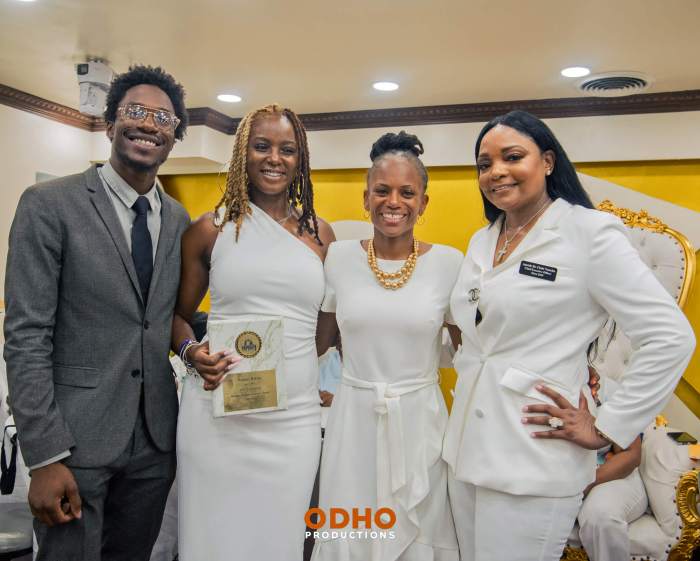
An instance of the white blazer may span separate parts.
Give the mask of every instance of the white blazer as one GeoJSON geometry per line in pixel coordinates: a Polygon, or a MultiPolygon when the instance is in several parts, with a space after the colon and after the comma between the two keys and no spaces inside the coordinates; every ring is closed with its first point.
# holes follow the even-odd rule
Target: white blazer
{"type": "Polygon", "coordinates": [[[617,393],[599,409],[595,426],[619,445],[626,448],[666,403],[688,363],[695,343],[693,332],[683,313],[644,263],[627,238],[626,229],[617,217],[556,199],[504,263],[492,266],[501,221],[478,231],[472,239],[451,298],[451,311],[462,332],[462,345],[455,357],[455,367],[459,376],[442,454],[459,480],[513,494],[559,497],[577,495],[595,478],[595,452],[563,440],[534,439],[529,434],[546,427],[521,424],[522,406],[551,401],[534,388],[539,383],[548,384],[577,406],[580,391],[589,392],[586,350],[610,314],[631,341],[634,351],[617,393]],[[477,306],[484,318],[475,326],[477,306]]]}

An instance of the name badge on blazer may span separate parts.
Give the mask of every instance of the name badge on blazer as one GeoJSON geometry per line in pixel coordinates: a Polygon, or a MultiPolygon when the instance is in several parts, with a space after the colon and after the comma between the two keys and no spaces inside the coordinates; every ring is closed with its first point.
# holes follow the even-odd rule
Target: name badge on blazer
{"type": "Polygon", "coordinates": [[[553,282],[556,278],[557,274],[557,269],[549,266],[527,261],[521,261],[520,266],[519,273],[528,276],[553,282]]]}

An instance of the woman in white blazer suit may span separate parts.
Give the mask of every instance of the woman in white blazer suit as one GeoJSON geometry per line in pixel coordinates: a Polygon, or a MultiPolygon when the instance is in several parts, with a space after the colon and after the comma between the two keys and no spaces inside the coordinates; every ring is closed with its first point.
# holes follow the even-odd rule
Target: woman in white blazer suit
{"type": "Polygon", "coordinates": [[[450,495],[463,561],[558,561],[581,504],[583,489],[595,479],[596,451],[608,441],[626,449],[665,404],[687,364],[694,347],[694,335],[684,315],[629,243],[624,227],[616,217],[594,209],[563,149],[543,122],[528,113],[516,111],[490,121],[479,134],[475,150],[480,188],[489,225],[474,234],[451,298],[451,311],[462,332],[462,344],[454,359],[459,378],[442,454],[450,467],[450,495]],[[585,398],[588,376],[586,350],[610,314],[632,342],[634,351],[618,392],[600,408],[596,419],[588,411],[585,398]]]}

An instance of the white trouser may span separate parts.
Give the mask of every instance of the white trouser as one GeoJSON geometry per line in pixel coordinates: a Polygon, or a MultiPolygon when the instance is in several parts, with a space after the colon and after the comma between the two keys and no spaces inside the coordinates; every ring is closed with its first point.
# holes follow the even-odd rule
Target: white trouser
{"type": "Polygon", "coordinates": [[[570,497],[555,498],[508,494],[456,480],[450,468],[448,474],[448,489],[459,543],[461,561],[559,561],[565,544],[573,526],[581,504],[582,494],[570,497]]]}
{"type": "Polygon", "coordinates": [[[628,528],[628,524],[643,515],[647,507],[647,496],[639,473],[636,468],[628,477],[601,484],[593,488],[584,501],[578,516],[579,527],[579,538],[591,561],[612,561],[629,560],[631,555],[628,528]]]}

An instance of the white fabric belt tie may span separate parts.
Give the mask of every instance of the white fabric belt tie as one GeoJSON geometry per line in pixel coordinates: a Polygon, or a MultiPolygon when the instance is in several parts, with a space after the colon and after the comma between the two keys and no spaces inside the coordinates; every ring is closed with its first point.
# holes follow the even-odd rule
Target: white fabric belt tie
{"type": "MultiPolygon", "coordinates": [[[[371,390],[375,392],[374,410],[379,416],[377,427],[377,449],[387,451],[389,460],[391,487],[391,493],[394,494],[406,484],[406,473],[404,443],[404,435],[400,400],[401,396],[438,383],[437,372],[429,377],[404,380],[396,383],[374,382],[354,378],[344,371],[341,382],[346,385],[358,388],[371,390]]],[[[381,466],[378,461],[377,470],[381,470],[381,466]]]]}

